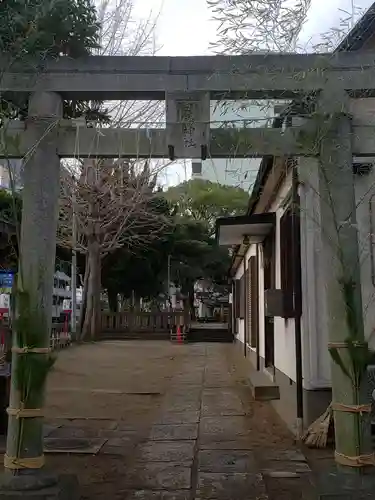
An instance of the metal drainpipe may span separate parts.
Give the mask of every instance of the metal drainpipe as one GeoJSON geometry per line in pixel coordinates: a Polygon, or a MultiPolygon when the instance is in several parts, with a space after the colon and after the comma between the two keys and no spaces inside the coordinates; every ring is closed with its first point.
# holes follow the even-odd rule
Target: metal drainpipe
{"type": "Polygon", "coordinates": [[[293,283],[293,291],[295,318],[295,343],[296,365],[296,392],[297,414],[296,428],[298,440],[302,437],[303,429],[303,384],[302,361],[301,317],[302,313],[302,293],[301,278],[300,223],[299,213],[300,211],[300,203],[298,191],[299,182],[298,177],[297,165],[293,165],[292,176],[292,249],[293,283]]]}
{"type": "Polygon", "coordinates": [[[247,354],[246,331],[248,327],[248,286],[246,273],[247,271],[246,261],[247,249],[245,250],[244,261],[244,300],[245,304],[244,313],[244,328],[243,332],[244,336],[244,357],[247,357],[247,354]]]}
{"type": "MultiPolygon", "coordinates": [[[[257,326],[258,326],[256,334],[256,368],[258,372],[260,369],[260,341],[259,312],[259,298],[257,301],[258,306],[258,310],[257,317],[258,317],[257,326]]],[[[258,278],[257,285],[257,292],[259,297],[259,245],[256,245],[256,264],[258,267],[257,274],[258,278]]]]}
{"type": "Polygon", "coordinates": [[[374,234],[373,236],[374,219],[373,206],[375,195],[370,196],[369,205],[369,223],[370,227],[369,236],[370,260],[371,268],[371,276],[372,284],[375,288],[375,273],[374,252],[373,248],[374,244],[374,234]]]}

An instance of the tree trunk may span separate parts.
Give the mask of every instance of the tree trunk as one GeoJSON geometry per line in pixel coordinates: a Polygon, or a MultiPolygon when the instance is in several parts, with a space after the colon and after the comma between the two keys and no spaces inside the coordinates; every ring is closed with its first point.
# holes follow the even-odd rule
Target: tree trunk
{"type": "Polygon", "coordinates": [[[89,256],[89,268],[87,282],[87,292],[86,305],[83,317],[84,318],[81,333],[81,340],[83,341],[88,339],[91,335],[91,320],[93,308],[93,297],[92,290],[93,286],[92,281],[92,272],[90,268],[91,260],[89,256]]]}
{"type": "Polygon", "coordinates": [[[92,340],[97,339],[100,333],[101,327],[101,264],[101,260],[99,243],[95,242],[95,245],[93,258],[95,265],[93,271],[93,309],[91,321],[91,336],[92,340]]]}
{"type": "Polygon", "coordinates": [[[84,322],[87,306],[88,287],[89,269],[89,261],[87,253],[86,255],[86,259],[85,272],[83,286],[83,293],[81,307],[79,322],[79,337],[81,341],[82,339],[82,335],[84,322]]]}
{"type": "Polygon", "coordinates": [[[118,312],[118,293],[111,289],[107,289],[108,298],[109,308],[111,312],[116,313],[118,312]]]}
{"type": "Polygon", "coordinates": [[[87,306],[85,311],[83,328],[81,338],[82,340],[86,340],[90,338],[93,340],[98,336],[100,329],[100,321],[101,309],[100,302],[101,280],[101,260],[99,243],[94,240],[88,243],[88,264],[89,270],[87,288],[87,306]]]}
{"type": "Polygon", "coordinates": [[[194,286],[193,284],[189,287],[188,298],[189,310],[190,316],[192,320],[195,320],[195,316],[194,299],[194,286]]]}

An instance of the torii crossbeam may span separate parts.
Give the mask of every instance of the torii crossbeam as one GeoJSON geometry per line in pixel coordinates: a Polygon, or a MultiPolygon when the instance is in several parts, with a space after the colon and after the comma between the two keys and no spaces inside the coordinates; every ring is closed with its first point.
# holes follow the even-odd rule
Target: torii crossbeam
{"type": "Polygon", "coordinates": [[[131,99],[164,100],[166,92],[209,92],[211,99],[273,98],[282,99],[291,98],[297,95],[320,90],[329,85],[334,85],[339,89],[367,95],[374,94],[375,70],[375,56],[374,52],[362,53],[340,53],[326,54],[255,54],[243,56],[152,57],[142,56],[135,57],[125,56],[91,56],[84,59],[71,59],[63,56],[58,60],[12,65],[10,69],[6,61],[0,62],[0,92],[13,92],[51,91],[59,93],[63,98],[91,100],[131,99]]]}

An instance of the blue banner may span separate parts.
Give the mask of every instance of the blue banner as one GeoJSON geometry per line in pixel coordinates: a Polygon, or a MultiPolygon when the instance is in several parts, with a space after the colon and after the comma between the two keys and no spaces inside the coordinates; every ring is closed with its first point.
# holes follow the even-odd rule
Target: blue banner
{"type": "Polygon", "coordinates": [[[13,285],[14,277],[14,273],[8,272],[4,272],[0,271],[0,289],[11,289],[13,285]]]}

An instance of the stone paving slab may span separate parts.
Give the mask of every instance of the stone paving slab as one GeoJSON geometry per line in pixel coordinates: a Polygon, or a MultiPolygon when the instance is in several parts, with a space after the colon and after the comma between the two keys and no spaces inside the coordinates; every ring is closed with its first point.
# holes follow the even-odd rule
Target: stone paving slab
{"type": "Polygon", "coordinates": [[[219,389],[225,388],[229,389],[234,387],[233,382],[229,381],[225,381],[215,380],[214,378],[211,380],[206,380],[204,383],[204,387],[207,388],[221,390],[219,389]]]}
{"type": "Polygon", "coordinates": [[[247,439],[243,438],[233,441],[220,441],[218,442],[214,441],[200,442],[200,450],[249,450],[249,451],[253,450],[254,446],[249,443],[247,439]]]}
{"type": "Polygon", "coordinates": [[[157,490],[179,490],[190,489],[191,485],[191,468],[178,464],[162,463],[150,462],[148,463],[144,463],[133,466],[125,476],[125,481],[127,488],[132,489],[157,490]]]}
{"type": "Polygon", "coordinates": [[[254,455],[251,451],[243,450],[203,450],[198,452],[198,469],[202,472],[237,472],[241,473],[246,472],[253,472],[258,469],[254,455]]]}
{"type": "Polygon", "coordinates": [[[242,410],[230,409],[223,409],[215,407],[211,407],[209,408],[205,408],[202,412],[202,416],[205,417],[211,417],[215,415],[224,417],[231,416],[235,417],[236,416],[243,416],[247,414],[242,410]]]}
{"type": "Polygon", "coordinates": [[[137,490],[126,494],[126,500],[190,500],[190,492],[186,490],[180,491],[161,491],[141,490],[137,490]]]}
{"type": "Polygon", "coordinates": [[[116,437],[125,437],[134,435],[138,433],[143,430],[144,426],[138,422],[138,426],[135,422],[132,427],[127,424],[125,424],[119,423],[118,428],[114,430],[105,430],[101,431],[101,436],[109,438],[116,437]]]}
{"type": "Polygon", "coordinates": [[[237,440],[238,438],[245,437],[250,435],[250,431],[247,427],[247,419],[243,416],[218,416],[216,417],[202,417],[200,423],[200,433],[202,442],[213,441],[218,441],[222,440],[226,441],[237,440]]]}
{"type": "Polygon", "coordinates": [[[60,425],[53,425],[45,424],[43,427],[43,436],[46,437],[50,436],[50,435],[58,429],[60,428],[60,425]]]}
{"type": "Polygon", "coordinates": [[[201,404],[199,400],[182,400],[176,401],[173,399],[164,401],[161,407],[161,411],[170,410],[172,409],[175,412],[182,412],[199,411],[201,404]]]}
{"type": "Polygon", "coordinates": [[[173,462],[183,464],[192,465],[194,454],[195,441],[150,441],[140,445],[137,450],[137,461],[162,462],[173,462]]]}
{"type": "Polygon", "coordinates": [[[267,471],[281,471],[297,473],[310,473],[311,471],[310,467],[306,462],[288,461],[283,461],[268,461],[267,467],[267,471]]]}
{"type": "MultiPolygon", "coordinates": [[[[242,403],[240,399],[236,396],[232,394],[229,393],[227,396],[219,394],[217,394],[203,395],[202,400],[203,404],[209,404],[224,405],[229,406],[242,407],[242,403]]],[[[217,389],[214,390],[217,391],[217,389]]]]}
{"type": "Polygon", "coordinates": [[[202,386],[203,382],[203,377],[195,382],[191,382],[186,380],[182,377],[179,379],[175,378],[171,381],[168,392],[176,392],[187,391],[185,392],[191,391],[200,390],[202,386]]]}
{"type": "Polygon", "coordinates": [[[118,437],[112,438],[107,440],[106,445],[106,446],[115,447],[125,447],[129,445],[135,441],[129,436],[125,437],[118,437]]]}
{"type": "Polygon", "coordinates": [[[202,408],[202,417],[225,416],[242,416],[246,414],[242,406],[236,406],[229,404],[208,404],[203,403],[202,408]]]}
{"type": "Polygon", "coordinates": [[[183,386],[190,387],[194,387],[196,388],[200,386],[203,382],[203,372],[202,374],[194,375],[187,374],[175,375],[171,381],[172,387],[178,388],[179,387],[183,386]]]}
{"type": "Polygon", "coordinates": [[[198,484],[196,500],[209,500],[213,499],[218,500],[268,500],[263,479],[261,474],[249,473],[211,473],[201,472],[198,476],[198,484]]]}
{"type": "Polygon", "coordinates": [[[272,454],[271,458],[272,460],[293,461],[302,462],[306,462],[306,458],[305,456],[301,451],[297,450],[281,450],[277,451],[273,451],[272,454]]]}
{"type": "Polygon", "coordinates": [[[178,440],[176,441],[185,440],[196,440],[198,433],[198,424],[180,424],[176,425],[156,425],[152,427],[149,437],[150,441],[167,441],[178,440]]]}
{"type": "Polygon", "coordinates": [[[54,429],[49,432],[48,437],[59,439],[70,438],[85,438],[89,439],[96,438],[100,437],[100,430],[96,429],[85,428],[79,427],[71,427],[64,426],[54,429]]]}
{"type": "Polygon", "coordinates": [[[202,389],[201,384],[197,385],[186,385],[186,384],[182,386],[174,385],[170,386],[165,396],[169,397],[173,397],[177,398],[182,397],[188,398],[187,397],[193,398],[200,399],[202,394],[202,389]]]}
{"type": "Polygon", "coordinates": [[[239,396],[235,387],[233,388],[228,388],[228,387],[221,390],[218,390],[215,388],[204,387],[202,393],[202,399],[213,397],[217,399],[227,400],[228,398],[232,398],[239,402],[241,402],[241,400],[239,396]]]}
{"type": "MultiPolygon", "coordinates": [[[[52,426],[60,428],[61,427],[67,427],[92,429],[103,430],[115,430],[118,426],[118,422],[112,418],[96,418],[98,417],[91,418],[73,417],[71,418],[59,418],[54,421],[59,423],[57,424],[53,423],[52,426]]],[[[51,425],[49,422],[44,425],[51,425]]],[[[47,418],[45,422],[48,422],[47,418]]]]}
{"type": "Polygon", "coordinates": [[[165,411],[159,415],[155,420],[155,424],[176,424],[195,423],[199,423],[200,412],[198,411],[174,412],[176,411],[165,411]]]}
{"type": "Polygon", "coordinates": [[[227,390],[223,391],[219,391],[216,389],[204,389],[202,396],[202,414],[205,416],[213,416],[218,415],[227,416],[234,415],[244,415],[245,413],[241,400],[235,392],[227,390]]]}
{"type": "Polygon", "coordinates": [[[102,455],[108,455],[127,457],[132,455],[135,446],[134,443],[129,442],[126,446],[112,446],[108,445],[108,443],[105,444],[100,451],[101,456],[102,455]]]}
{"type": "Polygon", "coordinates": [[[104,445],[106,440],[98,438],[89,439],[72,437],[73,438],[58,438],[48,437],[44,439],[44,449],[45,453],[51,453],[88,454],[93,455],[97,454],[104,445]]]}

